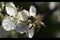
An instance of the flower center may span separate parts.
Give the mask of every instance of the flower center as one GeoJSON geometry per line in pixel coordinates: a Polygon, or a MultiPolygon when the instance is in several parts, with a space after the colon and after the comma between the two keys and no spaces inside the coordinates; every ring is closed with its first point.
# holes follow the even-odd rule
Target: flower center
{"type": "Polygon", "coordinates": [[[19,22],[17,21],[20,21],[20,17],[19,19],[20,15],[19,17],[16,13],[16,15],[11,17],[11,18],[14,22],[15,24],[19,22]]]}

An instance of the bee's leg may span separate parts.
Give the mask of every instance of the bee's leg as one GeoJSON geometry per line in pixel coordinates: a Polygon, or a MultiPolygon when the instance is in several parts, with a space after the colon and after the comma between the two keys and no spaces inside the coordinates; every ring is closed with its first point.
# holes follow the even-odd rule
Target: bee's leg
{"type": "Polygon", "coordinates": [[[38,25],[37,32],[39,31],[41,27],[39,26],[38,25]]]}
{"type": "Polygon", "coordinates": [[[33,26],[33,25],[29,28],[30,30],[33,26]]]}

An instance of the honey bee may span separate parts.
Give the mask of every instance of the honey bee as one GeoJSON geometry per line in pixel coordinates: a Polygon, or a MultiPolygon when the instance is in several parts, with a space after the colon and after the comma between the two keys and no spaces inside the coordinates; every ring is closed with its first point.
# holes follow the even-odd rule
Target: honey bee
{"type": "MultiPolygon", "coordinates": [[[[44,26],[46,25],[42,22],[40,21],[44,20],[44,17],[41,15],[36,15],[36,17],[31,16],[27,19],[33,21],[30,23],[34,23],[33,24],[30,28],[30,30],[33,26],[34,28],[35,31],[39,31],[39,30],[41,27],[41,25],[45,25],[44,26]]],[[[19,9],[19,5],[18,7],[17,5],[17,12],[19,9]]],[[[22,6],[20,9],[21,10],[22,10],[22,6]]]]}
{"type": "Polygon", "coordinates": [[[35,31],[39,31],[40,27],[41,29],[41,23],[42,25],[40,16],[35,16],[37,17],[30,16],[32,17],[27,18],[32,21],[33,24],[30,28],[30,30],[33,26],[35,31]]]}

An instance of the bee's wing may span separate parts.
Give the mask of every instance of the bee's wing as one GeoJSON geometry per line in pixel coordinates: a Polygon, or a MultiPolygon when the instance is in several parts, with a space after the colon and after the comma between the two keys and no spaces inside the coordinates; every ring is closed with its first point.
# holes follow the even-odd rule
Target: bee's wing
{"type": "MultiPolygon", "coordinates": [[[[40,22],[40,25],[42,25],[44,27],[46,27],[46,25],[42,22],[40,22]]],[[[42,26],[39,26],[38,25],[37,33],[41,27],[42,26]]]]}
{"type": "Polygon", "coordinates": [[[7,14],[11,16],[15,16],[17,12],[15,5],[11,2],[7,3],[6,4],[6,8],[7,14]]]}
{"type": "Polygon", "coordinates": [[[47,26],[42,22],[40,22],[41,25],[45,27],[47,26]]]}

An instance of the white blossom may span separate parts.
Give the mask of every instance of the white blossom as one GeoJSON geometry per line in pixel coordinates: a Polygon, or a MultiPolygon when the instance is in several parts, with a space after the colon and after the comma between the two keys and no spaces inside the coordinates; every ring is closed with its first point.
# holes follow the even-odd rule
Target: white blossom
{"type": "Polygon", "coordinates": [[[12,3],[7,3],[6,6],[6,11],[9,16],[9,18],[7,15],[7,17],[3,19],[2,24],[3,28],[7,31],[14,30],[22,34],[25,33],[27,34],[25,35],[29,38],[32,38],[34,34],[34,28],[33,26],[30,30],[29,28],[34,24],[32,24],[27,25],[27,24],[23,22],[29,19],[28,18],[31,16],[35,17],[36,15],[36,9],[32,4],[30,7],[29,11],[25,10],[25,9],[21,11],[18,12],[14,4],[11,2],[12,3]],[[14,17],[11,17],[12,16],[14,17]]]}

